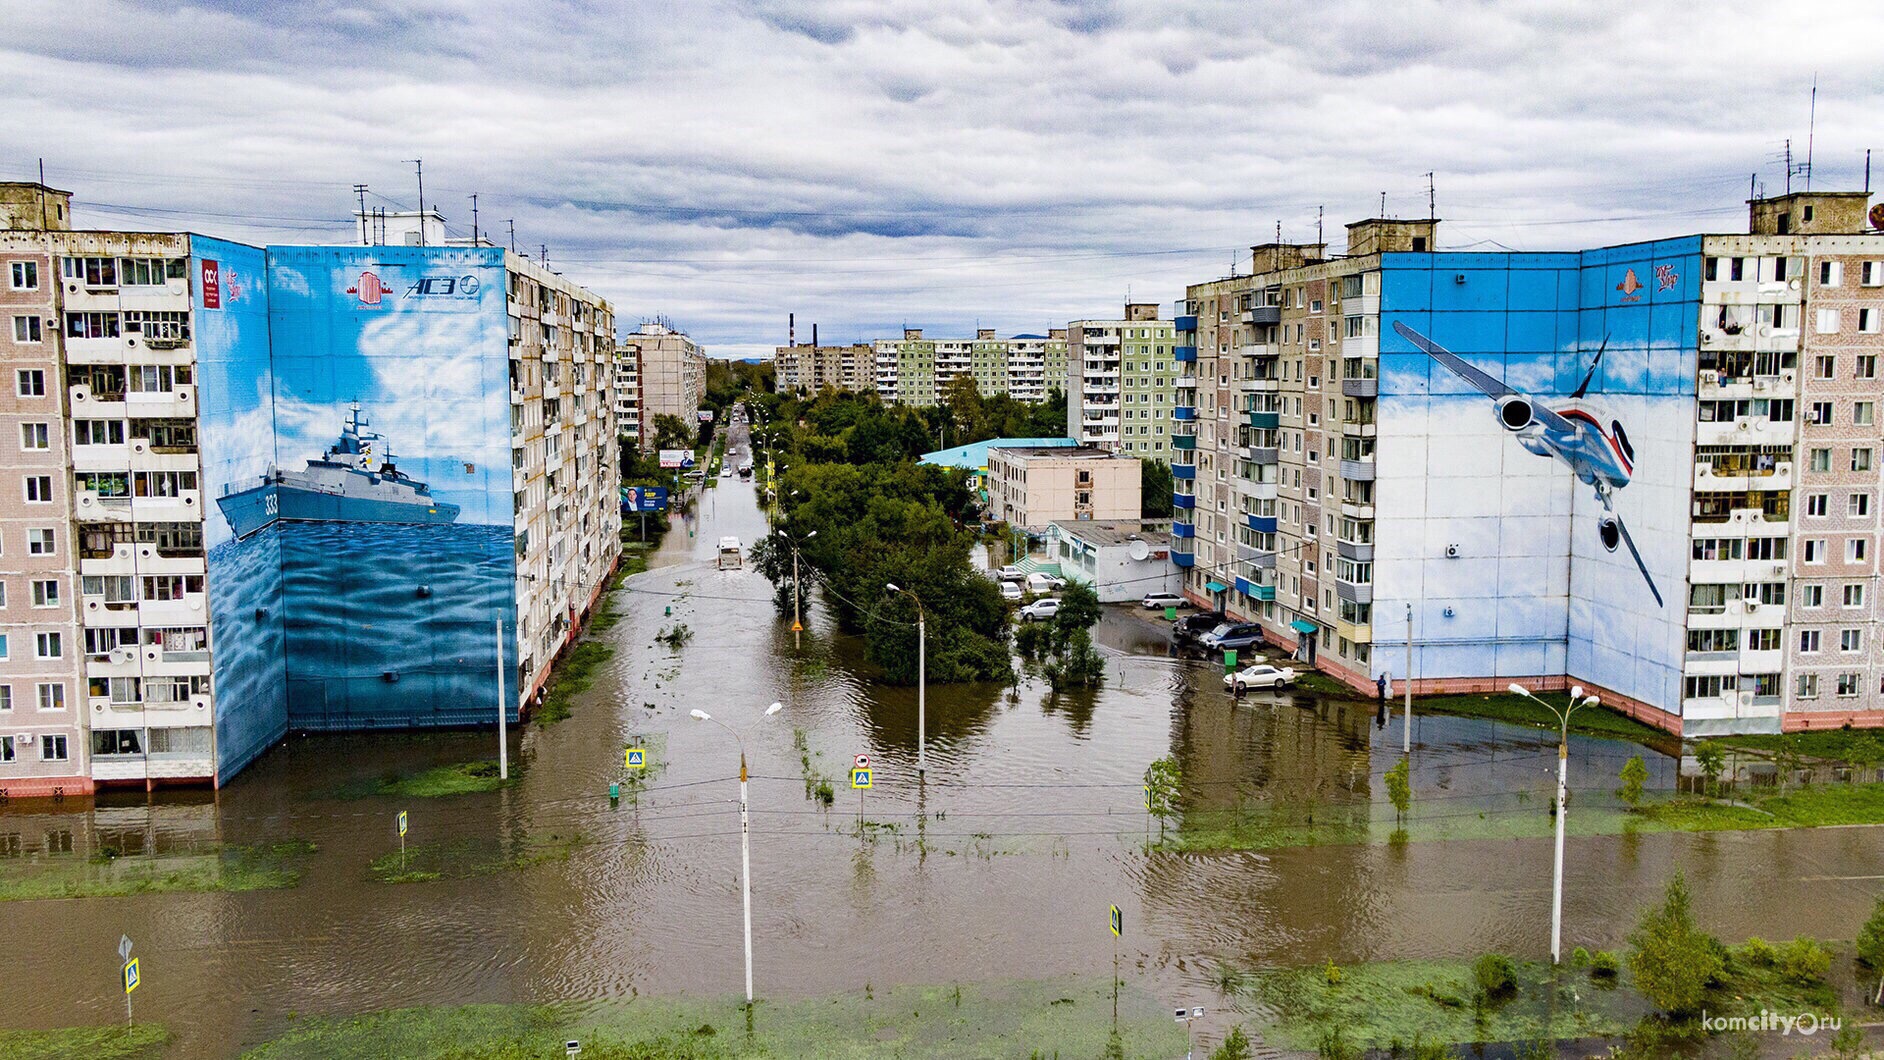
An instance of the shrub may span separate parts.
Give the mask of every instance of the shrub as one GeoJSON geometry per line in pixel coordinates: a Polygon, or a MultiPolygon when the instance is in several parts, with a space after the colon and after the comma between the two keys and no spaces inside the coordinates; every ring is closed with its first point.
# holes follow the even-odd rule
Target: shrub
{"type": "Polygon", "coordinates": [[[1342,980],[1342,974],[1339,967],[1328,957],[1324,971],[1324,977],[1328,985],[1332,986],[1339,985],[1342,980]]]}
{"type": "Polygon", "coordinates": [[[1723,972],[1722,949],[1718,941],[1697,927],[1692,914],[1691,897],[1683,875],[1678,872],[1669,881],[1663,904],[1647,911],[1630,937],[1629,967],[1636,987],[1660,1010],[1675,1014],[1688,1014],[1699,1008],[1708,985],[1723,972]]]}
{"type": "Polygon", "coordinates": [[[1488,953],[1478,958],[1473,965],[1473,975],[1480,992],[1485,998],[1496,1000],[1506,998],[1516,993],[1517,985],[1516,967],[1510,958],[1502,954],[1488,953]]]}
{"type": "Polygon", "coordinates": [[[1778,949],[1778,966],[1781,973],[1786,979],[1801,985],[1813,985],[1823,981],[1830,968],[1831,954],[1824,946],[1809,936],[1798,936],[1778,949]]]}
{"type": "Polygon", "coordinates": [[[1644,785],[1649,776],[1642,755],[1633,755],[1623,766],[1619,775],[1622,785],[1617,794],[1632,810],[1638,808],[1643,794],[1644,785]]]}
{"type": "Polygon", "coordinates": [[[1390,798],[1395,808],[1397,820],[1404,820],[1409,808],[1411,795],[1410,780],[1410,758],[1403,756],[1402,760],[1384,774],[1384,778],[1390,798]]]}
{"type": "Polygon", "coordinates": [[[1874,970],[1884,971],[1884,897],[1879,897],[1873,912],[1858,933],[1855,948],[1857,958],[1861,964],[1874,970]]]}
{"type": "Polygon", "coordinates": [[[1231,1030],[1217,1049],[1210,1054],[1209,1060],[1251,1060],[1251,1044],[1241,1025],[1231,1030]]]}
{"type": "Polygon", "coordinates": [[[1770,967],[1777,962],[1779,955],[1775,947],[1759,936],[1750,936],[1738,949],[1736,956],[1748,965],[1755,967],[1770,967]]]}
{"type": "Polygon", "coordinates": [[[1618,977],[1620,969],[1620,961],[1612,951],[1600,950],[1592,954],[1590,960],[1590,974],[1593,979],[1614,980],[1618,977]]]}
{"type": "Polygon", "coordinates": [[[1360,1046],[1349,1041],[1343,1028],[1338,1025],[1321,1034],[1317,1044],[1317,1057],[1321,1060],[1361,1060],[1364,1054],[1360,1046]]]}
{"type": "Polygon", "coordinates": [[[1581,969],[1589,967],[1591,960],[1591,954],[1586,948],[1579,946],[1573,949],[1570,963],[1573,968],[1581,969]]]}

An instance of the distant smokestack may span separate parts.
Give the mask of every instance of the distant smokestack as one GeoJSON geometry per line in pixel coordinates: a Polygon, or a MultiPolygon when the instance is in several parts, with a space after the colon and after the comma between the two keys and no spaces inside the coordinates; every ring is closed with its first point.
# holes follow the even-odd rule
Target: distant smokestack
{"type": "Polygon", "coordinates": [[[811,345],[815,348],[818,344],[818,325],[814,321],[812,334],[811,345]]]}
{"type": "Polygon", "coordinates": [[[795,346],[795,313],[788,313],[788,346],[795,346]]]}

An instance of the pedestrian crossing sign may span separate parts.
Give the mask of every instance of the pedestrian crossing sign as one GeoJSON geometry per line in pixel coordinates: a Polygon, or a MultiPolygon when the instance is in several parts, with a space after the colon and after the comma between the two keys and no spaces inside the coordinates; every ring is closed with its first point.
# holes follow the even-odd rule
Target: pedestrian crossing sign
{"type": "Polygon", "coordinates": [[[404,837],[408,831],[408,812],[403,810],[397,814],[397,827],[399,836],[404,837]]]}
{"type": "Polygon", "coordinates": [[[868,789],[872,787],[872,770],[868,768],[854,768],[851,772],[851,786],[855,789],[868,789]]]}
{"type": "Polygon", "coordinates": [[[1112,934],[1116,937],[1122,936],[1122,913],[1118,906],[1112,905],[1110,908],[1110,927],[1112,934]]]}
{"type": "Polygon", "coordinates": [[[642,769],[646,767],[646,753],[644,748],[627,748],[625,752],[625,768],[632,769],[642,769]]]}
{"type": "Polygon", "coordinates": [[[122,970],[124,992],[128,995],[136,989],[140,982],[139,959],[133,958],[124,965],[122,970]]]}

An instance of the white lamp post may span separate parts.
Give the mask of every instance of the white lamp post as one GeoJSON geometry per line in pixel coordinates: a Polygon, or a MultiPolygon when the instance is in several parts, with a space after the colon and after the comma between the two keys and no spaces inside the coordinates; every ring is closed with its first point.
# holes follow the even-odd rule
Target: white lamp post
{"type": "Polygon", "coordinates": [[[1567,805],[1567,728],[1570,717],[1578,708],[1595,705],[1600,701],[1596,695],[1585,696],[1581,685],[1572,686],[1568,705],[1561,709],[1543,700],[1520,685],[1514,683],[1507,686],[1511,692],[1528,698],[1545,707],[1560,721],[1559,761],[1556,808],[1551,951],[1553,964],[1561,963],[1561,917],[1564,851],[1567,805]]]}
{"type": "MultiPolygon", "coordinates": [[[[690,713],[692,717],[718,725],[733,735],[740,750],[740,794],[742,870],[741,875],[744,922],[745,989],[748,1005],[754,1000],[753,983],[752,928],[750,893],[750,859],[748,797],[748,773],[746,757],[743,746],[743,733],[695,708],[690,713]]],[[[765,711],[762,717],[769,717],[782,709],[782,703],[774,702],[765,711]]]]}
{"type": "MultiPolygon", "coordinates": [[[[801,646],[802,617],[801,612],[801,592],[799,578],[799,550],[797,544],[786,531],[781,529],[777,532],[785,539],[792,549],[793,565],[792,583],[794,596],[794,648],[796,652],[801,646]]],[[[817,537],[817,531],[813,530],[806,534],[805,541],[817,537]]],[[[792,493],[797,494],[796,489],[792,493]]]]}
{"type": "Polygon", "coordinates": [[[926,775],[926,616],[919,596],[912,590],[903,590],[893,583],[886,583],[886,588],[893,593],[906,592],[915,601],[918,612],[918,681],[919,745],[918,768],[920,778],[926,775]]]}

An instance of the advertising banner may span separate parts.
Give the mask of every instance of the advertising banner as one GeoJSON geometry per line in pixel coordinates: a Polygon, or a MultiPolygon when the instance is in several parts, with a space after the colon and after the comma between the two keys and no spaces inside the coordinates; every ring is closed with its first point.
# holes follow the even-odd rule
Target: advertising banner
{"type": "Polygon", "coordinates": [[[678,449],[661,449],[659,453],[659,466],[664,469],[690,469],[695,466],[694,453],[690,450],[678,449]]]}
{"type": "Polygon", "coordinates": [[[621,490],[621,510],[623,514],[657,512],[666,511],[668,500],[668,490],[663,487],[626,487],[621,490]]]}

